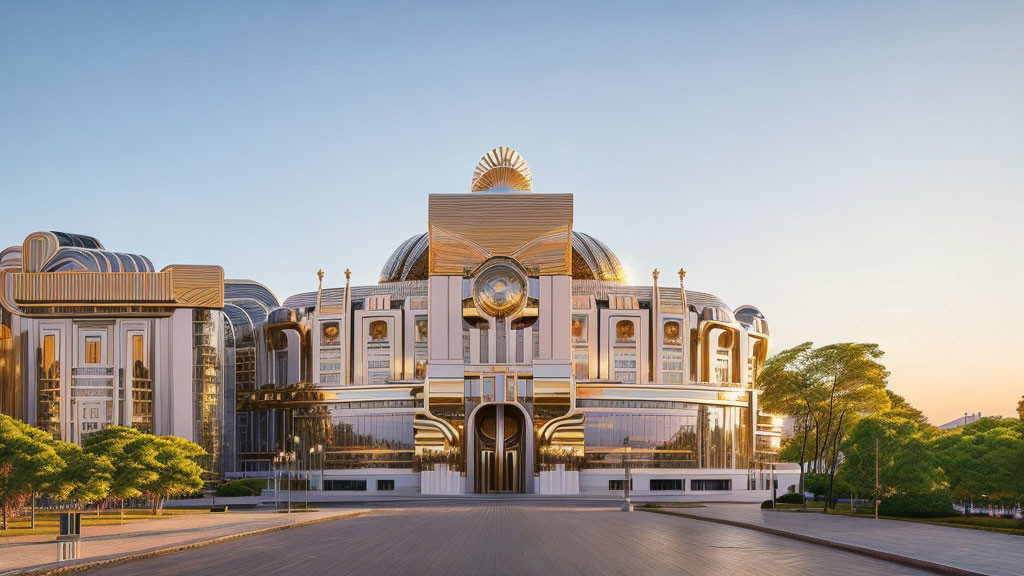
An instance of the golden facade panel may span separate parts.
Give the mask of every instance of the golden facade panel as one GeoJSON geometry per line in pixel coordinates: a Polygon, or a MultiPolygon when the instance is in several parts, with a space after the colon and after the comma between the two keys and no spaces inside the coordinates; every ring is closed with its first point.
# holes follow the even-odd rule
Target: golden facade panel
{"type": "Polygon", "coordinates": [[[573,199],[571,194],[464,194],[430,195],[428,217],[430,235],[429,270],[431,275],[463,275],[490,257],[503,256],[515,258],[534,275],[571,275],[571,238],[573,211],[573,199]]]}

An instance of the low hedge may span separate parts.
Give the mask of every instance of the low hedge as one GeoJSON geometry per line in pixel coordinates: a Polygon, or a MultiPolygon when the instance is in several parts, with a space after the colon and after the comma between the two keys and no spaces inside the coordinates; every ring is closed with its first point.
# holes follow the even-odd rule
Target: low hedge
{"type": "Polygon", "coordinates": [[[803,495],[799,493],[794,492],[792,493],[787,493],[777,497],[776,501],[779,503],[794,504],[804,504],[804,499],[803,495]]]}
{"type": "Polygon", "coordinates": [[[955,515],[952,505],[950,493],[946,491],[935,491],[924,493],[909,493],[883,497],[878,509],[881,515],[914,518],[926,518],[947,517],[955,515]]]}
{"type": "Polygon", "coordinates": [[[760,508],[763,509],[774,509],[773,502],[771,499],[764,501],[761,504],[760,508]]]}
{"type": "Polygon", "coordinates": [[[256,496],[260,495],[265,484],[265,480],[253,478],[229,481],[219,485],[216,490],[216,495],[223,497],[256,496]]]}

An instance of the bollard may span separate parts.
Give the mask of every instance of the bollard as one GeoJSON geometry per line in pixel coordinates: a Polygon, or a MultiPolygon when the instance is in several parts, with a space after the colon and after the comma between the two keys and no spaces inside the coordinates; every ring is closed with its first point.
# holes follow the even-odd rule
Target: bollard
{"type": "Polygon", "coordinates": [[[60,532],[57,538],[58,548],[58,562],[78,559],[81,555],[81,512],[67,512],[60,515],[60,532]]]}

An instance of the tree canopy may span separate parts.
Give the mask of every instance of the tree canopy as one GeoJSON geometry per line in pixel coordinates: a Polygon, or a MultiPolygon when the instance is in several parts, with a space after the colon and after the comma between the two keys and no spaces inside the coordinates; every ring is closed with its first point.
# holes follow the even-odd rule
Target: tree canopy
{"type": "Polygon", "coordinates": [[[19,511],[28,499],[40,494],[81,507],[90,502],[102,502],[110,498],[123,499],[144,496],[150,497],[154,513],[159,513],[165,500],[173,496],[194,492],[201,489],[203,469],[199,462],[207,453],[196,444],[173,436],[158,437],[125,427],[110,427],[86,436],[84,449],[74,444],[55,440],[50,433],[0,414],[0,505],[3,511],[3,528],[6,529],[8,516],[19,511]]]}
{"type": "Polygon", "coordinates": [[[1024,500],[1024,422],[1018,419],[1002,419],[984,418],[975,422],[937,436],[931,444],[945,471],[954,499],[984,499],[1012,503],[1024,500]]]}
{"type": "Polygon", "coordinates": [[[926,493],[947,487],[944,473],[937,455],[930,447],[926,435],[927,426],[914,420],[896,416],[886,413],[861,419],[841,447],[844,459],[836,477],[858,494],[879,497],[890,496],[900,493],[926,493]],[[876,441],[877,445],[879,480],[879,490],[875,489],[876,441]]]}
{"type": "Polygon", "coordinates": [[[798,436],[790,444],[787,451],[796,453],[802,472],[806,461],[812,471],[829,474],[831,487],[840,459],[840,446],[861,417],[889,410],[893,407],[893,397],[902,400],[898,395],[890,396],[886,388],[889,373],[879,361],[884,354],[877,344],[841,343],[815,348],[808,342],[779,353],[768,360],[759,375],[757,384],[763,392],[761,403],[764,410],[789,415],[795,419],[798,436]],[[799,442],[799,450],[794,449],[793,442],[799,442]]]}
{"type": "Polygon", "coordinates": [[[0,415],[0,507],[2,507],[2,529],[7,530],[7,519],[10,514],[18,511],[31,496],[45,486],[65,468],[65,464],[55,450],[50,435],[43,431],[4,415],[0,415]]]}

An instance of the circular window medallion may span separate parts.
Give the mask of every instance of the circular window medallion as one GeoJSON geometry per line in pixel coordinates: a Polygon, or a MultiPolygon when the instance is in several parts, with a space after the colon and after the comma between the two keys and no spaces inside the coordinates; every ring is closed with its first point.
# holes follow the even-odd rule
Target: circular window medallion
{"type": "Polygon", "coordinates": [[[512,259],[500,258],[485,264],[476,277],[474,288],[474,300],[478,308],[487,314],[496,318],[502,318],[510,316],[519,311],[525,303],[527,298],[527,278],[512,259]]]}

